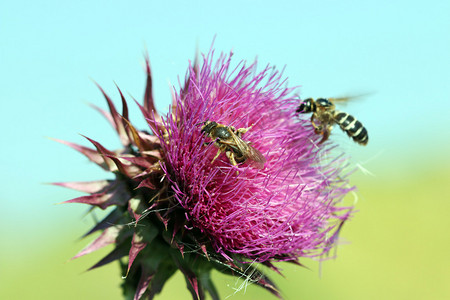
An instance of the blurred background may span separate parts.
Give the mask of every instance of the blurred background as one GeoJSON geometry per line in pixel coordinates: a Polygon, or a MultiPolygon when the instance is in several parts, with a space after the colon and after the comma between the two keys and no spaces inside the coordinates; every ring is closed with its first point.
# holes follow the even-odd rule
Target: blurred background
{"type": "MultiPolygon", "coordinates": [[[[280,263],[286,277],[274,276],[286,299],[450,299],[450,155],[449,122],[450,106],[450,1],[277,1],[246,0],[240,1],[87,1],[17,1],[0,2],[0,89],[2,138],[0,158],[1,177],[0,260],[0,299],[121,299],[119,266],[114,263],[94,271],[84,272],[112,249],[108,248],[74,261],[68,261],[93,238],[78,239],[95,222],[84,205],[54,205],[81,194],[45,184],[49,182],[103,179],[106,174],[73,150],[45,138],[52,137],[88,145],[79,132],[112,149],[120,145],[112,129],[87,103],[107,107],[92,79],[98,82],[110,95],[119,101],[114,82],[129,96],[142,99],[145,80],[143,52],[148,49],[154,80],[154,93],[159,111],[166,112],[171,98],[169,88],[185,76],[189,59],[193,59],[197,47],[202,52],[208,52],[215,35],[216,52],[234,50],[235,63],[242,59],[251,62],[257,57],[261,67],[268,63],[284,69],[291,86],[300,85],[299,93],[302,98],[369,94],[340,108],[357,117],[369,129],[370,141],[365,148],[354,143],[343,133],[335,129],[331,137],[339,145],[339,149],[351,155],[351,165],[359,169],[351,176],[351,183],[358,187],[358,212],[342,231],[342,242],[337,251],[337,258],[320,264],[311,260],[302,260],[308,269],[280,263]]],[[[262,289],[216,274],[216,283],[223,299],[276,299],[262,289]]],[[[181,274],[176,274],[157,299],[186,299],[190,297],[181,274]]],[[[142,128],[146,126],[135,106],[131,103],[131,120],[142,128]]]]}

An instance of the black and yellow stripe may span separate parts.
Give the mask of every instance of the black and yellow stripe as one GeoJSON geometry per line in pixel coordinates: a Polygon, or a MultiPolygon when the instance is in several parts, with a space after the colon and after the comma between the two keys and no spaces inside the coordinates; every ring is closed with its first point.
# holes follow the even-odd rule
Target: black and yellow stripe
{"type": "Polygon", "coordinates": [[[349,137],[353,138],[353,140],[359,144],[364,145],[368,144],[368,133],[366,129],[361,122],[360,122],[355,118],[351,115],[345,112],[335,111],[334,118],[336,122],[344,132],[346,132],[349,137]]]}

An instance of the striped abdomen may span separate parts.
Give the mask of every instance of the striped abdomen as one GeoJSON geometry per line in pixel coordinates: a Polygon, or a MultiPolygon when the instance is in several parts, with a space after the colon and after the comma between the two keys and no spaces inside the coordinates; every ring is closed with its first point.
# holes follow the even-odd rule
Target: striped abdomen
{"type": "Polygon", "coordinates": [[[354,141],[362,145],[366,145],[368,141],[368,133],[365,127],[355,118],[347,113],[343,112],[335,111],[334,118],[336,122],[340,126],[342,130],[346,132],[349,137],[353,138],[354,141]]]}

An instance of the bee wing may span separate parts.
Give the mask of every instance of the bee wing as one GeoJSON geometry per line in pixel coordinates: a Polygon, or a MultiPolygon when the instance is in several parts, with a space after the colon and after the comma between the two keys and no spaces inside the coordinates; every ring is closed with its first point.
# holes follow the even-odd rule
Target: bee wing
{"type": "Polygon", "coordinates": [[[369,95],[374,94],[372,93],[362,93],[364,94],[351,95],[343,97],[329,98],[328,99],[333,102],[336,103],[344,103],[350,101],[352,101],[359,98],[362,98],[369,95]]]}
{"type": "Polygon", "coordinates": [[[235,142],[236,146],[244,155],[247,159],[249,159],[254,162],[254,164],[257,168],[261,169],[263,168],[266,161],[265,157],[262,155],[260,151],[256,149],[240,138],[240,137],[233,133],[233,138],[235,142]]]}
{"type": "Polygon", "coordinates": [[[266,159],[259,150],[247,144],[248,148],[249,146],[249,151],[247,152],[247,156],[250,160],[254,162],[253,165],[255,165],[257,168],[262,169],[264,168],[264,164],[266,163],[266,159]]]}
{"type": "Polygon", "coordinates": [[[350,100],[356,98],[354,97],[338,97],[336,98],[328,98],[331,102],[336,103],[341,103],[346,102],[350,100]]]}

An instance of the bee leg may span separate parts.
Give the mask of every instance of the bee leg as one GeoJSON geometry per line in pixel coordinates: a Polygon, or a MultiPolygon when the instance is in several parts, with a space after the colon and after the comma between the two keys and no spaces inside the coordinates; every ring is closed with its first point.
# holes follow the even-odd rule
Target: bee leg
{"type": "Polygon", "coordinates": [[[314,119],[315,116],[314,113],[311,117],[311,124],[313,125],[315,133],[317,134],[321,134],[323,130],[322,131],[322,126],[319,126],[315,124],[314,119]]]}
{"type": "Polygon", "coordinates": [[[221,153],[222,152],[221,149],[220,150],[219,148],[217,153],[211,162],[212,165],[213,163],[218,157],[221,153]]]}
{"type": "MultiPolygon", "coordinates": [[[[228,158],[230,162],[233,166],[236,166],[237,164],[236,159],[235,161],[234,153],[231,151],[226,151],[226,155],[228,158]]],[[[239,171],[236,171],[236,175],[239,175],[239,171]]]]}
{"type": "Polygon", "coordinates": [[[239,137],[240,137],[248,131],[255,125],[253,124],[249,127],[245,128],[241,128],[237,129],[237,131],[236,132],[239,137]]]}
{"type": "Polygon", "coordinates": [[[215,156],[211,162],[211,164],[218,158],[220,154],[226,150],[226,145],[224,146],[225,145],[220,145],[216,155],[215,156]]]}
{"type": "Polygon", "coordinates": [[[314,132],[317,134],[323,135],[324,134],[324,130],[323,130],[322,126],[318,126],[318,127],[314,129],[314,132]]]}
{"type": "Polygon", "coordinates": [[[332,127],[327,127],[326,129],[322,131],[323,137],[319,143],[317,144],[321,144],[327,140],[330,134],[331,128],[332,127]]]}
{"type": "Polygon", "coordinates": [[[317,125],[314,121],[314,114],[311,118],[311,122],[314,128],[314,132],[317,134],[324,135],[326,135],[325,141],[328,138],[329,134],[331,128],[330,128],[327,126],[325,126],[325,129],[323,125],[317,125]]]}
{"type": "Polygon", "coordinates": [[[231,164],[235,166],[237,165],[237,163],[234,157],[234,153],[231,151],[226,151],[226,155],[230,161],[231,164]]]}

